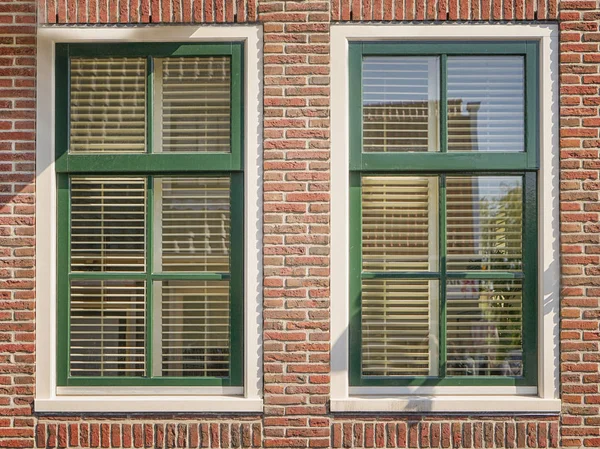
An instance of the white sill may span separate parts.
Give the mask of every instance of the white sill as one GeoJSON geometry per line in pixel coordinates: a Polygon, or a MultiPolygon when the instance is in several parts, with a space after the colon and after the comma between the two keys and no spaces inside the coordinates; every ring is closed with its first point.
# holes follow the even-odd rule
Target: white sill
{"type": "Polygon", "coordinates": [[[561,401],[557,399],[544,399],[534,396],[517,395],[513,396],[487,396],[483,395],[473,396],[408,396],[396,397],[373,395],[367,396],[355,396],[348,398],[331,399],[331,412],[392,412],[425,413],[429,412],[436,413],[521,413],[550,414],[559,413],[561,409],[561,401]]]}
{"type": "Polygon", "coordinates": [[[40,412],[94,412],[133,413],[138,412],[161,413],[199,412],[203,413],[224,412],[263,412],[263,401],[259,398],[246,398],[239,396],[173,396],[118,396],[97,395],[93,396],[60,396],[47,399],[35,399],[35,411],[40,412]]]}

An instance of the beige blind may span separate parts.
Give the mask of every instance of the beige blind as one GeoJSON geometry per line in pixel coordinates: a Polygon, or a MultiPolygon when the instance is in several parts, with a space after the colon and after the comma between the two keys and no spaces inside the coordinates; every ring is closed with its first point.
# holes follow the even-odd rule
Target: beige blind
{"type": "Polygon", "coordinates": [[[70,72],[70,152],[77,153],[108,152],[145,152],[146,115],[146,60],[142,58],[71,58],[70,72]]]}
{"type": "Polygon", "coordinates": [[[447,266],[449,271],[485,270],[520,271],[522,267],[522,240],[523,218],[522,178],[514,176],[476,176],[472,177],[447,177],[447,266]]]}
{"type": "Polygon", "coordinates": [[[448,61],[448,151],[492,151],[515,152],[524,151],[524,59],[520,56],[473,56],[457,57],[449,56],[448,61]]]}
{"type": "Polygon", "coordinates": [[[362,280],[362,375],[401,376],[422,376],[435,375],[437,362],[437,345],[433,337],[437,323],[436,301],[438,285],[437,281],[417,280],[362,280]]]}
{"type": "Polygon", "coordinates": [[[71,182],[71,271],[144,271],[145,239],[145,178],[78,177],[72,177],[71,182]]]}
{"type": "Polygon", "coordinates": [[[169,152],[230,152],[231,80],[230,57],[188,57],[156,59],[156,77],[157,101],[155,109],[158,120],[163,122],[158,131],[162,134],[155,140],[163,145],[158,151],[169,152]]]}
{"type": "Polygon", "coordinates": [[[159,271],[172,271],[229,272],[230,231],[230,177],[206,177],[190,178],[175,177],[156,179],[161,204],[155,226],[159,239],[156,256],[159,271]]]}
{"type": "Polygon", "coordinates": [[[447,287],[447,374],[454,376],[487,376],[491,375],[510,376],[522,376],[522,286],[520,280],[485,281],[477,280],[462,280],[450,282],[447,287]]]}
{"type": "Polygon", "coordinates": [[[229,373],[230,350],[229,343],[230,328],[229,305],[229,283],[225,281],[163,281],[157,283],[159,293],[156,298],[162,305],[158,308],[160,315],[159,322],[161,327],[160,332],[155,333],[156,337],[154,347],[158,349],[159,355],[154,371],[154,375],[171,376],[207,376],[226,377],[229,373]]]}
{"type": "Polygon", "coordinates": [[[437,214],[436,205],[437,180],[433,177],[365,176],[362,180],[362,265],[363,271],[435,271],[437,263],[437,214]]]}
{"type": "Polygon", "coordinates": [[[72,280],[71,284],[70,315],[70,344],[69,348],[70,364],[70,375],[75,376],[143,376],[145,372],[145,287],[144,281],[112,280],[72,280]]]}
{"type": "Polygon", "coordinates": [[[370,56],[363,59],[363,152],[374,152],[437,151],[437,144],[439,91],[438,76],[438,57],[388,57],[370,56]]]}

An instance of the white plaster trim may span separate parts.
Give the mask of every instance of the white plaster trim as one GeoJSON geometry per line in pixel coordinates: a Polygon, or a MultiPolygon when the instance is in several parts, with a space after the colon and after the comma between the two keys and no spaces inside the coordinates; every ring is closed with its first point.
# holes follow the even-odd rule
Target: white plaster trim
{"type": "MultiPolygon", "coordinates": [[[[262,60],[262,26],[183,26],[118,28],[56,27],[38,28],[37,43],[37,94],[36,205],[36,283],[37,287],[36,310],[36,390],[35,409],[42,411],[262,411],[262,377],[262,117],[263,113],[262,96],[263,65],[262,60]],[[245,152],[245,280],[245,312],[244,384],[243,393],[237,397],[221,396],[198,396],[199,387],[190,388],[185,396],[156,396],[157,388],[148,388],[147,393],[154,396],[104,396],[60,397],[56,382],[56,181],[54,165],[54,44],[71,42],[202,42],[229,41],[245,42],[244,66],[245,74],[244,98],[246,107],[244,116],[245,152]]],[[[206,394],[214,394],[214,389],[206,388],[206,394]]],[[[110,394],[113,389],[107,387],[105,391],[110,394]]]]}
{"type": "Polygon", "coordinates": [[[149,396],[132,397],[124,396],[67,396],[48,399],[35,398],[35,412],[96,412],[119,413],[142,412],[178,413],[183,412],[202,412],[206,413],[225,412],[262,412],[263,408],[262,399],[243,398],[236,396],[149,396]]]}
{"type": "MultiPolygon", "coordinates": [[[[502,24],[470,24],[331,25],[331,78],[336,81],[331,85],[331,225],[331,324],[331,409],[335,411],[481,411],[501,411],[505,404],[508,411],[559,411],[559,294],[560,290],[558,193],[559,189],[558,148],[558,29],[556,25],[502,24]],[[540,42],[540,136],[539,229],[539,251],[538,388],[531,396],[485,397],[454,400],[449,397],[410,398],[409,394],[424,394],[423,390],[389,387],[386,394],[398,396],[381,399],[352,398],[348,380],[349,352],[348,326],[349,322],[348,289],[349,257],[349,171],[348,42],[353,40],[366,41],[400,40],[404,41],[437,40],[473,41],[516,40],[531,40],[540,42]]],[[[512,395],[523,392],[514,390],[502,394],[512,395]]],[[[379,391],[360,388],[361,393],[379,391]]]]}
{"type": "Polygon", "coordinates": [[[561,401],[557,399],[542,399],[537,397],[523,396],[430,396],[380,397],[372,395],[367,397],[355,397],[343,399],[331,399],[331,410],[337,412],[376,412],[443,413],[447,412],[484,413],[519,413],[552,414],[559,413],[561,409],[561,401]]]}

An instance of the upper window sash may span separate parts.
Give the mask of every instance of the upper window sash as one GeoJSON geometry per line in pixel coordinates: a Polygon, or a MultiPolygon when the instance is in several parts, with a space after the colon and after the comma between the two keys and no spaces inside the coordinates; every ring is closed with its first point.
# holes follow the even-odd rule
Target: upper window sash
{"type": "Polygon", "coordinates": [[[222,43],[200,44],[168,43],[133,44],[124,45],[118,44],[56,44],[56,76],[55,165],[57,173],[157,173],[161,172],[180,173],[203,171],[243,171],[243,161],[243,47],[243,43],[222,43]],[[146,151],[142,153],[106,153],[74,154],[69,152],[70,128],[70,64],[73,57],[146,57],[146,151]],[[155,120],[153,94],[154,72],[154,63],[155,58],[178,57],[193,57],[195,56],[229,56],[231,61],[230,110],[230,152],[172,153],[154,151],[155,120]]]}
{"type": "Polygon", "coordinates": [[[388,42],[384,43],[350,42],[348,51],[349,69],[350,170],[359,171],[383,172],[393,170],[399,172],[414,172],[491,171],[537,170],[539,166],[539,141],[538,137],[539,115],[537,108],[538,100],[538,43],[531,41],[522,42],[475,42],[468,45],[451,42],[388,42]],[[439,56],[439,111],[438,120],[440,144],[438,152],[363,152],[363,58],[368,56],[439,56]],[[448,57],[463,56],[522,56],[524,60],[524,152],[462,152],[456,151],[448,152],[448,85],[448,57]]]}

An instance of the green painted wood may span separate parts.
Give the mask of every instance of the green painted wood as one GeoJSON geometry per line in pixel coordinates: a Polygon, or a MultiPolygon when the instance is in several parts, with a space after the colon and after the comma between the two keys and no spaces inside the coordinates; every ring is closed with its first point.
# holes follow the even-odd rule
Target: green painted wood
{"type": "Polygon", "coordinates": [[[230,253],[230,269],[231,273],[230,284],[230,375],[231,385],[243,385],[244,336],[244,317],[245,313],[244,300],[244,249],[243,245],[244,239],[244,175],[236,173],[231,175],[231,197],[230,202],[231,206],[230,253]]]}
{"type": "Polygon", "coordinates": [[[537,213],[536,172],[539,168],[539,107],[538,88],[539,68],[537,43],[531,42],[445,42],[390,42],[386,43],[358,42],[349,44],[350,204],[350,386],[406,386],[410,385],[497,386],[512,385],[516,386],[537,385],[537,213]],[[448,141],[447,122],[448,118],[447,99],[447,55],[521,55],[525,57],[526,87],[526,151],[522,153],[447,152],[448,141]],[[414,153],[362,153],[362,60],[364,55],[412,55],[416,56],[435,55],[440,56],[440,152],[414,153]],[[439,333],[439,377],[374,376],[361,376],[361,279],[439,279],[439,333]],[[448,272],[446,265],[446,174],[481,175],[520,175],[525,177],[524,202],[524,229],[523,272],[448,272]],[[369,173],[391,176],[430,175],[439,177],[439,272],[361,272],[361,196],[360,177],[369,173]],[[522,279],[524,288],[523,327],[524,377],[487,376],[483,377],[446,376],[446,284],[449,279],[476,279],[485,280],[522,279]]]}
{"type": "Polygon", "coordinates": [[[539,299],[538,284],[538,235],[537,230],[539,225],[537,212],[538,208],[538,202],[537,173],[527,173],[524,177],[524,185],[523,192],[524,198],[523,263],[524,278],[523,283],[523,355],[524,377],[530,385],[535,385],[537,381],[538,351],[538,303],[539,299]]]}
{"type": "Polygon", "coordinates": [[[243,43],[190,44],[186,43],[161,43],[153,44],[57,44],[56,74],[56,168],[59,183],[58,196],[58,287],[57,384],[61,386],[226,386],[243,384],[244,338],[243,244],[244,240],[244,201],[243,188],[244,102],[243,43]],[[232,226],[231,233],[231,273],[155,273],[153,265],[154,175],[184,176],[232,176],[231,202],[232,226]],[[133,57],[147,57],[146,133],[147,152],[143,154],[69,154],[69,61],[71,57],[133,57]],[[231,60],[231,153],[154,153],[153,126],[154,58],[171,56],[229,56],[231,60]],[[70,273],[69,255],[70,251],[70,196],[68,174],[126,176],[137,175],[147,176],[146,217],[146,271],[142,273],[70,273]],[[160,316],[153,306],[153,284],[161,280],[215,280],[230,281],[231,288],[230,315],[231,338],[230,375],[226,377],[152,377],[152,345],[153,321],[160,316]],[[110,280],[144,280],[146,287],[146,372],[144,377],[69,377],[69,279],[110,280]]]}

